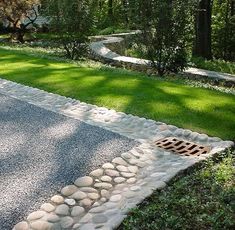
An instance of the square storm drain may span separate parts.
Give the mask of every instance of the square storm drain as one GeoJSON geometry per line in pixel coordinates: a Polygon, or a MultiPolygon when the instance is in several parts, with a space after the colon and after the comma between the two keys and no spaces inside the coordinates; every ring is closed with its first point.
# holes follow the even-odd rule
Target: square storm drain
{"type": "Polygon", "coordinates": [[[205,154],[209,153],[210,149],[210,147],[201,145],[191,142],[178,139],[174,137],[169,137],[167,138],[161,139],[155,142],[158,147],[171,151],[175,153],[187,156],[198,156],[202,154],[205,154]]]}

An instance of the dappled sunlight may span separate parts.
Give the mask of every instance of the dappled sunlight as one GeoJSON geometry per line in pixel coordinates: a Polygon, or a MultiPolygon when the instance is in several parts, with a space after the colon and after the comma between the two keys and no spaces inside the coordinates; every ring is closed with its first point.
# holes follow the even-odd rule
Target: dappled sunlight
{"type": "Polygon", "coordinates": [[[136,115],[176,125],[180,127],[189,128],[195,131],[202,131],[213,136],[218,136],[231,139],[234,137],[235,123],[234,115],[235,107],[235,101],[233,95],[223,93],[213,90],[188,86],[179,82],[170,82],[146,77],[142,74],[135,73],[112,68],[91,68],[83,64],[83,67],[59,61],[29,56],[13,50],[13,55],[10,51],[0,50],[4,54],[0,58],[0,62],[5,64],[0,66],[0,73],[4,78],[65,96],[77,99],[85,102],[136,115]],[[9,56],[6,60],[3,56],[9,56]],[[226,130],[221,133],[221,129],[226,130]]]}

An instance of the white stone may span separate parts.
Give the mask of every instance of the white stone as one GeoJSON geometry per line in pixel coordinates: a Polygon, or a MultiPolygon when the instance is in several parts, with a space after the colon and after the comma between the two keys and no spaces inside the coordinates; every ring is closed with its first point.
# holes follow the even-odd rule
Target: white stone
{"type": "Polygon", "coordinates": [[[127,180],[127,182],[128,184],[132,184],[136,182],[138,180],[134,177],[130,178],[127,180]]]}
{"type": "Polygon", "coordinates": [[[87,197],[87,194],[81,191],[78,191],[76,192],[70,197],[76,200],[81,200],[87,197]]]}
{"type": "Polygon", "coordinates": [[[121,172],[121,174],[123,177],[130,178],[136,176],[134,175],[136,174],[132,173],[121,172]]]}
{"type": "Polygon", "coordinates": [[[41,205],[41,209],[47,212],[51,212],[55,210],[55,208],[52,204],[48,203],[43,203],[45,204],[41,205]]]}
{"type": "Polygon", "coordinates": [[[32,213],[28,215],[27,220],[30,221],[36,220],[41,218],[42,217],[46,214],[45,211],[34,211],[36,212],[32,212],[32,213]]]}
{"type": "Polygon", "coordinates": [[[114,177],[114,182],[119,184],[124,182],[127,180],[125,178],[121,177],[116,177],[115,179],[114,177]]]}
{"type": "Polygon", "coordinates": [[[100,213],[105,211],[106,210],[104,206],[98,206],[100,207],[96,207],[89,210],[91,211],[88,212],[93,213],[100,213]]]}
{"type": "Polygon", "coordinates": [[[55,211],[56,214],[61,215],[65,215],[63,216],[69,215],[69,207],[65,204],[64,204],[57,206],[57,207],[55,211]]]}
{"type": "Polygon", "coordinates": [[[57,204],[61,204],[64,203],[64,198],[63,197],[59,195],[56,195],[52,197],[51,200],[53,202],[57,204]]]}
{"type": "Polygon", "coordinates": [[[89,187],[82,187],[78,189],[81,191],[87,193],[97,193],[98,192],[95,188],[89,187]]]}
{"type": "Polygon", "coordinates": [[[102,168],[105,169],[114,169],[114,168],[113,164],[109,163],[104,163],[106,164],[103,164],[102,168]]]}
{"type": "Polygon", "coordinates": [[[100,197],[98,193],[89,193],[87,194],[88,198],[89,198],[93,200],[96,200],[100,197]]]}
{"type": "Polygon", "coordinates": [[[102,176],[101,179],[101,181],[106,182],[111,182],[112,180],[113,179],[109,176],[102,176]]]}
{"type": "Polygon", "coordinates": [[[69,185],[65,187],[61,190],[61,193],[65,196],[69,196],[76,192],[78,189],[75,185],[69,185]]]}
{"type": "Polygon", "coordinates": [[[92,201],[90,199],[86,198],[82,200],[81,200],[79,204],[81,206],[86,207],[90,207],[92,205],[92,201]]]}
{"type": "Polygon", "coordinates": [[[57,222],[61,219],[60,218],[58,215],[52,213],[47,213],[47,214],[43,216],[44,217],[40,219],[43,220],[50,222],[54,222],[52,223],[57,222]]]}
{"type": "Polygon", "coordinates": [[[95,182],[94,187],[102,189],[111,189],[112,188],[112,184],[103,182],[104,183],[96,183],[95,182]]]}
{"type": "Polygon", "coordinates": [[[135,173],[135,175],[138,171],[138,167],[136,166],[129,166],[128,169],[131,173],[135,173]]]}
{"type": "Polygon", "coordinates": [[[125,160],[120,157],[116,157],[118,158],[115,158],[112,162],[120,165],[127,166],[128,166],[128,164],[125,160]]]}
{"type": "Polygon", "coordinates": [[[114,170],[109,169],[105,170],[105,174],[111,177],[118,177],[120,175],[118,171],[114,170]]]}
{"type": "Polygon", "coordinates": [[[129,172],[128,168],[127,167],[122,165],[118,165],[116,168],[121,172],[129,172]]]}
{"type": "Polygon", "coordinates": [[[135,157],[131,154],[127,152],[121,154],[122,158],[126,159],[130,159],[135,157]]]}
{"type": "Polygon", "coordinates": [[[93,178],[88,176],[84,176],[84,177],[77,178],[77,179],[74,183],[76,186],[81,187],[88,187],[92,185],[93,183],[93,178]]]}
{"type": "Polygon", "coordinates": [[[61,222],[60,220],[61,226],[63,228],[70,228],[72,226],[74,222],[73,218],[72,218],[68,216],[66,217],[61,218],[61,222]]]}
{"type": "Polygon", "coordinates": [[[104,189],[102,189],[101,192],[101,196],[107,198],[108,198],[110,194],[109,191],[108,191],[104,189]]]}
{"type": "Polygon", "coordinates": [[[133,186],[129,189],[132,191],[137,191],[141,189],[140,186],[133,186]]]}
{"type": "Polygon", "coordinates": [[[99,177],[103,175],[103,169],[99,169],[92,171],[90,174],[90,176],[99,177]]]}
{"type": "Polygon", "coordinates": [[[121,200],[122,198],[122,197],[119,193],[118,195],[114,195],[110,197],[110,201],[113,202],[117,202],[121,200]]]}
{"type": "Polygon", "coordinates": [[[76,204],[76,201],[73,199],[65,199],[65,201],[64,202],[69,205],[72,206],[76,204]]]}
{"type": "Polygon", "coordinates": [[[50,223],[46,221],[39,220],[34,222],[33,222],[30,224],[33,229],[36,230],[52,230],[53,228],[53,224],[50,223]]]}
{"type": "Polygon", "coordinates": [[[85,209],[84,208],[79,206],[74,206],[76,207],[73,207],[71,212],[71,216],[75,217],[76,216],[81,216],[85,211],[85,209]]]}
{"type": "Polygon", "coordinates": [[[29,230],[29,226],[27,222],[23,221],[21,222],[20,222],[14,226],[13,230],[29,230]]]}

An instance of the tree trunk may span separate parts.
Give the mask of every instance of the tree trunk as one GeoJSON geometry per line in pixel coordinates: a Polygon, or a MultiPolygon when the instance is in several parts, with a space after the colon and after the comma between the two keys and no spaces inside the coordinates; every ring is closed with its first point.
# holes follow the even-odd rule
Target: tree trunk
{"type": "Polygon", "coordinates": [[[108,15],[112,20],[113,18],[113,0],[108,0],[108,15]]]}
{"type": "Polygon", "coordinates": [[[199,56],[207,59],[211,59],[212,58],[211,45],[211,18],[212,4],[212,0],[200,0],[196,15],[196,29],[195,27],[196,32],[196,36],[194,44],[193,55],[195,56],[199,56]]]}

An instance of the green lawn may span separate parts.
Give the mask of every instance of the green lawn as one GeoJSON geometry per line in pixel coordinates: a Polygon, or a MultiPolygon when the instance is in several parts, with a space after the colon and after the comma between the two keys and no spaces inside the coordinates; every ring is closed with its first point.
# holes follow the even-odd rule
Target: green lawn
{"type": "Polygon", "coordinates": [[[131,210],[128,216],[119,229],[120,230],[193,230],[232,230],[235,226],[235,175],[234,160],[231,154],[228,154],[228,156],[224,158],[222,162],[218,163],[211,161],[207,162],[184,177],[178,180],[172,181],[171,185],[167,187],[162,191],[155,191],[153,195],[142,203],[138,208],[131,210]]]}
{"type": "Polygon", "coordinates": [[[0,74],[3,78],[63,95],[78,99],[82,101],[110,108],[144,117],[190,129],[199,132],[206,133],[212,136],[218,136],[224,139],[235,139],[235,96],[207,89],[193,87],[184,84],[179,80],[174,82],[170,82],[157,79],[149,78],[133,72],[119,70],[110,68],[98,67],[91,68],[54,60],[33,56],[17,51],[11,50],[11,51],[0,48],[0,74]]]}

